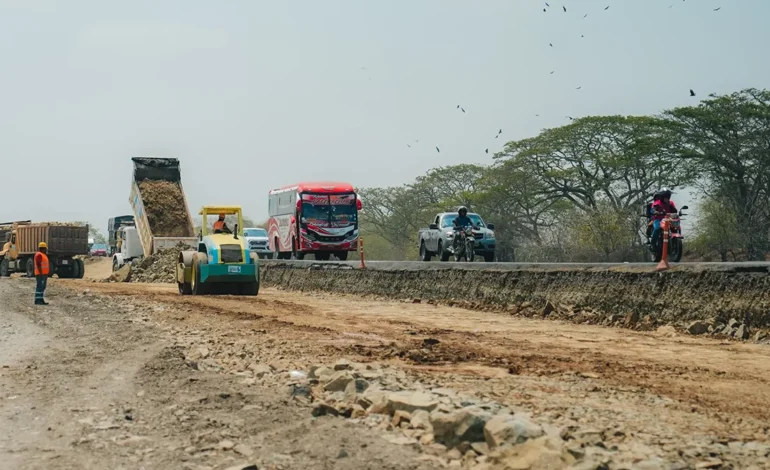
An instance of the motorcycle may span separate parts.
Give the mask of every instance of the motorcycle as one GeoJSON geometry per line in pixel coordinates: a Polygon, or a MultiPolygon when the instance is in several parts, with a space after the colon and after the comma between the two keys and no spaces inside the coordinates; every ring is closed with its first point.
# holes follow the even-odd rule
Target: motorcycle
{"type": "Polygon", "coordinates": [[[474,262],[475,253],[474,248],[475,240],[472,227],[466,227],[460,230],[457,230],[455,234],[456,240],[455,244],[456,248],[454,254],[457,262],[464,258],[468,262],[474,262]]]}
{"type": "Polygon", "coordinates": [[[664,221],[668,223],[669,240],[668,253],[669,260],[673,262],[677,262],[681,261],[683,250],[683,237],[681,229],[681,217],[685,215],[683,211],[689,208],[684,205],[679,212],[665,214],[664,218],[661,222],[661,229],[655,239],[652,238],[652,230],[653,220],[648,223],[647,242],[655,262],[660,262],[662,257],[663,245],[663,229],[664,221]]]}

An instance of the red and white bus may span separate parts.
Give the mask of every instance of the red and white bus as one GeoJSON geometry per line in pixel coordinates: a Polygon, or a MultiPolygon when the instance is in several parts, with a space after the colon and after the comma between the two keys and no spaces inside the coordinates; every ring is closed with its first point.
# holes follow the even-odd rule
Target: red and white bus
{"type": "Polygon", "coordinates": [[[359,237],[358,212],[363,206],[352,185],[345,183],[321,183],[302,183],[281,188],[269,192],[269,211],[268,232],[270,247],[278,259],[302,259],[308,254],[313,254],[317,260],[328,260],[332,254],[341,260],[347,260],[348,252],[357,250],[359,237]]]}

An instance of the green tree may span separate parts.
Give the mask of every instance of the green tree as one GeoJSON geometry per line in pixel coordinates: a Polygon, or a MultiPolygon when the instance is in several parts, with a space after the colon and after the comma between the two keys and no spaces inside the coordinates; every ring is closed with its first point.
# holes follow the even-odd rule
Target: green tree
{"type": "Polygon", "coordinates": [[[733,261],[737,261],[737,253],[745,244],[744,235],[736,225],[736,218],[733,210],[720,199],[707,199],[698,205],[698,216],[693,243],[694,249],[706,255],[710,252],[716,252],[722,262],[728,262],[728,255],[732,255],[733,261]]]}
{"type": "Polygon", "coordinates": [[[765,252],[769,250],[770,219],[770,90],[746,89],[729,95],[719,96],[713,95],[695,107],[680,107],[663,113],[671,122],[676,135],[680,138],[680,151],[685,158],[694,163],[701,174],[700,187],[706,196],[720,200],[726,210],[735,220],[735,226],[742,227],[744,248],[749,260],[764,260],[765,252]]]}

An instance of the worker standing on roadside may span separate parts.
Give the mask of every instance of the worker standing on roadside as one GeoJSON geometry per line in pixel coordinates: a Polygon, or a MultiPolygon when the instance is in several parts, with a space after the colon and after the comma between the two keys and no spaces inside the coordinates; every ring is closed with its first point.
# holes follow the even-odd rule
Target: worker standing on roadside
{"type": "Polygon", "coordinates": [[[47,281],[50,271],[49,260],[47,256],[47,244],[44,242],[40,242],[38,251],[34,256],[34,272],[36,280],[35,301],[35,305],[49,305],[44,299],[44,293],[47,285],[47,281]]]}

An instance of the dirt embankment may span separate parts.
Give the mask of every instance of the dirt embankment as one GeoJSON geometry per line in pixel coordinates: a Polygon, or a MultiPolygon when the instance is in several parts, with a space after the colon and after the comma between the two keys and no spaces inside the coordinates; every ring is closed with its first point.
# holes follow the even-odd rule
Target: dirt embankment
{"type": "Polygon", "coordinates": [[[180,184],[171,182],[159,180],[143,180],[138,183],[150,227],[154,236],[159,237],[194,237],[188,218],[188,210],[180,184]]]}
{"type": "Polygon", "coordinates": [[[420,270],[337,269],[269,264],[261,268],[262,285],[304,291],[324,291],[439,303],[527,316],[553,317],[583,323],[622,325],[639,329],[650,329],[665,324],[688,325],[697,320],[703,321],[707,332],[717,332],[746,339],[751,330],[770,327],[770,277],[765,268],[752,267],[727,269],[679,267],[663,274],[629,269],[585,268],[571,268],[500,270],[476,270],[442,269],[420,270]]]}

